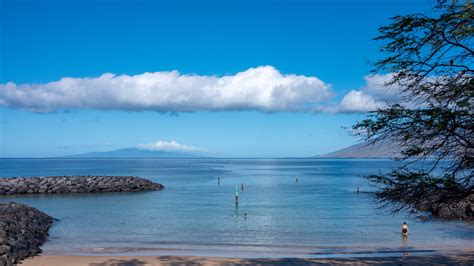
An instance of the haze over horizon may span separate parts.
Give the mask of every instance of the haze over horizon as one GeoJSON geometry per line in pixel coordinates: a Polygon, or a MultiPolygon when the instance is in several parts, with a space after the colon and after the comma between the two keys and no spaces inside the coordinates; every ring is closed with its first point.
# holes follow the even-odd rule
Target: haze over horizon
{"type": "Polygon", "coordinates": [[[3,0],[0,9],[1,40],[0,89],[0,157],[51,157],[132,147],[153,150],[199,151],[226,157],[304,157],[327,153],[352,145],[358,140],[344,129],[364,118],[366,112],[383,105],[387,100],[396,100],[396,89],[386,92],[381,85],[390,75],[369,76],[371,66],[367,63],[379,58],[377,42],[370,40],[376,36],[378,27],[389,22],[389,18],[399,14],[429,11],[425,1],[342,1],[337,3],[330,1],[254,1],[119,1],[114,4],[108,1],[63,2],[50,0],[20,1],[3,0]]]}

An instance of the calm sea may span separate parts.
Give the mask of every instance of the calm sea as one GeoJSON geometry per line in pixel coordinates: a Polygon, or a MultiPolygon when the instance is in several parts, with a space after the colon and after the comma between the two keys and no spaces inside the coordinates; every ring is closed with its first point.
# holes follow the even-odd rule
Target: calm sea
{"type": "Polygon", "coordinates": [[[371,173],[385,172],[396,163],[388,160],[260,159],[7,159],[0,159],[0,176],[93,175],[129,175],[140,176],[164,184],[167,189],[158,192],[0,197],[0,202],[15,201],[29,204],[59,219],[50,230],[50,236],[43,249],[46,254],[90,254],[199,255],[245,257],[286,257],[290,256],[317,257],[337,256],[398,255],[408,251],[412,253],[427,253],[444,249],[452,250],[471,248],[474,242],[474,225],[464,222],[435,220],[424,222],[406,213],[393,215],[380,211],[368,192],[373,190],[361,176],[371,173]],[[405,221],[409,224],[411,233],[407,240],[399,235],[401,224],[405,221]],[[239,206],[234,206],[235,186],[239,186],[239,206]],[[217,184],[217,176],[221,177],[221,185],[217,184]],[[240,191],[240,184],[244,183],[244,190],[240,191]],[[247,220],[242,216],[247,212],[247,220]]]}

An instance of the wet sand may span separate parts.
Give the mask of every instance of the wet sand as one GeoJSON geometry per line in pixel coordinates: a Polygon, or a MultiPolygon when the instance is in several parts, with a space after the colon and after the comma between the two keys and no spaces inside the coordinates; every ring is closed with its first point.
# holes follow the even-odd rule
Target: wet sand
{"type": "Polygon", "coordinates": [[[225,258],[190,256],[65,256],[47,255],[30,258],[22,262],[21,265],[30,266],[81,266],[85,265],[90,266],[122,266],[165,265],[375,265],[437,265],[474,265],[474,252],[470,251],[450,252],[427,256],[384,257],[364,258],[339,258],[335,259],[329,258],[320,258],[316,259],[302,258],[257,259],[233,258],[225,258]]]}

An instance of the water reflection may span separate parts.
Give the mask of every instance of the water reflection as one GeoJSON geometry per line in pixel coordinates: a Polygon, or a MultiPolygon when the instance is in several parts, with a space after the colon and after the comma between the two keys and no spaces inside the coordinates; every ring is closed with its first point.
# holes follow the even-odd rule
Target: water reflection
{"type": "Polygon", "coordinates": [[[310,253],[350,252],[359,248],[365,251],[388,249],[415,255],[415,250],[434,247],[470,248],[474,239],[474,226],[463,222],[448,222],[435,219],[425,222],[404,213],[394,215],[378,212],[369,192],[372,188],[360,176],[373,173],[385,172],[393,162],[381,160],[318,160],[312,159],[282,160],[232,159],[232,165],[229,160],[222,159],[112,160],[0,160],[1,174],[5,176],[91,174],[124,175],[137,175],[165,184],[166,190],[147,193],[118,193],[110,194],[0,197],[0,201],[17,201],[32,205],[62,220],[53,226],[44,250],[71,252],[79,249],[110,248],[126,249],[141,248],[155,249],[166,248],[198,250],[209,249],[254,251],[257,247],[268,255],[273,252],[310,253]],[[410,225],[410,239],[398,239],[400,224],[406,220],[410,225]],[[239,207],[235,208],[235,186],[241,187],[244,182],[245,190],[239,192],[239,207]],[[244,212],[248,214],[247,220],[243,216],[244,212]]]}

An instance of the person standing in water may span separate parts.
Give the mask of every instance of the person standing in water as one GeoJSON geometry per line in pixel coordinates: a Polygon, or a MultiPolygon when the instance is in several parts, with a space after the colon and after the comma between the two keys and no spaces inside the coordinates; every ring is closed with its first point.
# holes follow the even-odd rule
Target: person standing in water
{"type": "Polygon", "coordinates": [[[402,235],[404,236],[408,236],[409,231],[408,226],[406,222],[404,222],[402,226],[402,235]]]}

